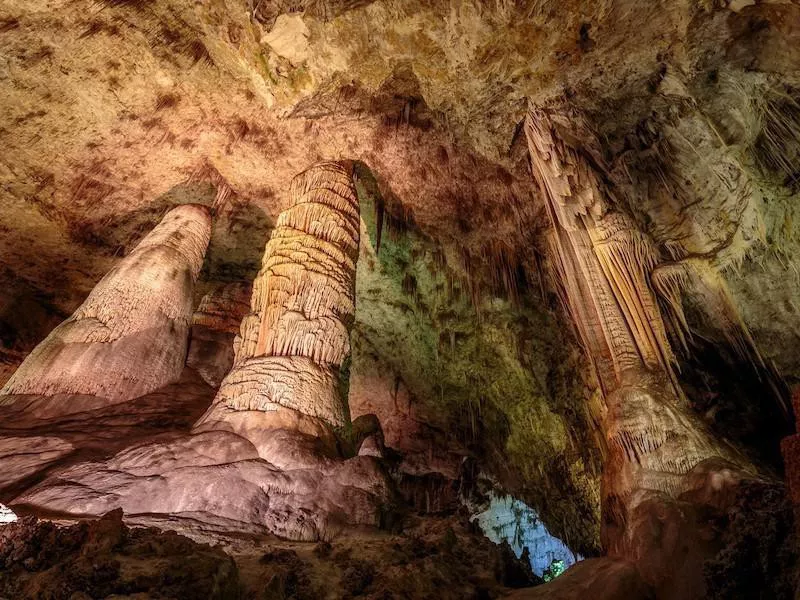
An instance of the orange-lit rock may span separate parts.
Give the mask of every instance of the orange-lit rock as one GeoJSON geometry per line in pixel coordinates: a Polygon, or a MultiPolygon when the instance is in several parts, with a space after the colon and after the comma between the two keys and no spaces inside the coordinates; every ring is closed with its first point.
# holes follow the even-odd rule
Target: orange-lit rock
{"type": "Polygon", "coordinates": [[[244,318],[236,345],[236,357],[233,368],[221,385],[219,393],[208,413],[196,424],[195,431],[231,428],[259,447],[272,422],[276,428],[294,428],[318,437],[332,426],[343,426],[346,420],[346,399],[341,396],[339,368],[350,353],[350,333],[355,307],[355,273],[359,242],[359,209],[349,165],[322,163],[298,175],[291,183],[292,206],[279,217],[275,230],[265,250],[262,268],[254,284],[250,313],[244,318]]]}
{"type": "Polygon", "coordinates": [[[547,108],[533,108],[528,115],[525,126],[534,174],[545,198],[551,221],[550,245],[568,309],[593,366],[605,398],[603,425],[608,450],[603,478],[603,537],[607,552],[635,562],[644,580],[671,598],[700,598],[703,594],[702,557],[714,554],[713,544],[707,547],[697,538],[703,505],[710,510],[724,511],[732,504],[740,479],[755,477],[755,471],[744,458],[720,440],[715,439],[690,408],[678,387],[674,369],[675,361],[648,277],[659,260],[651,243],[613,201],[603,179],[599,158],[593,154],[593,137],[579,114],[547,108]]]}
{"type": "Polygon", "coordinates": [[[120,506],[131,519],[138,515],[155,514],[184,517],[234,530],[262,530],[295,540],[328,539],[346,526],[380,525],[380,504],[390,497],[389,484],[375,457],[363,455],[347,459],[338,453],[334,427],[344,425],[348,417],[339,384],[339,368],[349,352],[349,334],[354,307],[355,262],[358,250],[358,204],[348,165],[324,162],[299,175],[292,183],[293,207],[283,215],[265,251],[264,266],[255,283],[251,311],[242,322],[241,337],[236,343],[236,360],[207,413],[195,425],[190,436],[133,447],[104,462],[85,463],[70,468],[21,495],[15,502],[41,508],[79,514],[102,514],[120,506]]]}

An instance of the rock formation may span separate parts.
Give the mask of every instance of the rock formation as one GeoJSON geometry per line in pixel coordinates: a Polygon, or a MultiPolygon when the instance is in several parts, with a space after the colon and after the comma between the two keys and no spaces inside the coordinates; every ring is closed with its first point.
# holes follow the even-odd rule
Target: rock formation
{"type": "MultiPolygon", "coordinates": [[[[594,557],[536,595],[696,598],[792,597],[788,501],[782,477],[798,502],[796,415],[786,400],[800,384],[800,14],[799,0],[715,0],[648,2],[640,0],[251,0],[80,0],[57,3],[5,0],[0,7],[0,401],[0,502],[21,515],[91,517],[121,507],[129,520],[209,536],[234,532],[242,545],[283,537],[311,541],[347,531],[341,544],[362,559],[362,524],[425,530],[440,517],[436,547],[411,542],[412,562],[388,549],[379,572],[282,540],[309,560],[285,560],[251,596],[318,597],[318,577],[351,581],[349,595],[442,595],[492,597],[496,592],[445,529],[501,492],[531,507],[547,530],[580,556],[594,557]],[[169,226],[169,243],[132,250],[170,209],[188,203],[206,205],[214,220],[197,283],[206,224],[199,208],[194,227],[169,226]],[[345,162],[320,164],[288,185],[296,174],[327,156],[345,162]],[[357,247],[355,309],[351,287],[357,247]]],[[[47,593],[61,583],[52,572],[32,578],[47,593]]],[[[117,592],[137,594],[124,572],[117,592]]],[[[115,571],[104,562],[92,579],[115,571]]]]}
{"type": "Polygon", "coordinates": [[[340,388],[340,368],[349,353],[349,333],[354,307],[355,264],[358,250],[358,203],[347,164],[321,163],[295,177],[290,188],[294,205],[282,215],[265,252],[263,267],[255,283],[251,313],[242,321],[241,338],[236,338],[236,360],[207,413],[196,423],[190,435],[169,441],[144,444],[122,452],[107,461],[81,464],[61,472],[17,498],[15,503],[78,514],[101,514],[120,506],[131,519],[143,513],[184,517],[229,530],[268,531],[290,539],[309,540],[326,539],[345,526],[380,524],[379,505],[390,497],[388,481],[374,456],[358,456],[347,459],[339,454],[334,429],[350,422],[340,388]]]}
{"type": "Polygon", "coordinates": [[[220,285],[203,297],[193,316],[189,348],[186,364],[200,374],[204,381],[213,387],[218,387],[233,365],[234,358],[233,343],[240,326],[241,321],[248,311],[252,285],[239,282],[220,285]]]}
{"type": "Polygon", "coordinates": [[[61,527],[51,522],[29,517],[2,529],[0,535],[0,594],[9,598],[59,597],[81,598],[122,596],[225,599],[237,597],[239,585],[238,572],[234,561],[220,549],[197,543],[178,535],[149,528],[130,529],[122,523],[122,511],[115,511],[93,521],[61,527]]]}
{"type": "Polygon", "coordinates": [[[534,174],[544,195],[552,224],[551,247],[569,311],[585,350],[591,360],[607,404],[602,423],[608,447],[603,482],[604,541],[609,554],[639,561],[644,580],[656,587],[676,577],[692,582],[684,591],[701,589],[702,573],[692,571],[669,536],[680,531],[679,538],[685,538],[695,516],[682,514],[675,503],[680,497],[685,501],[700,488],[707,488],[700,503],[711,505],[729,502],[730,489],[752,471],[745,460],[724,444],[714,439],[689,408],[677,384],[674,369],[675,362],[662,319],[648,279],[659,259],[652,245],[615,203],[604,183],[598,155],[592,155],[592,136],[579,115],[548,108],[531,108],[525,126],[534,174]]]}
{"type": "Polygon", "coordinates": [[[185,364],[191,322],[194,284],[200,271],[210,235],[211,221],[207,208],[196,205],[184,205],[172,209],[152,232],[146,236],[132,252],[103,278],[72,316],[54,329],[24,361],[0,392],[2,406],[25,404],[25,411],[48,416],[62,415],[137,398],[178,380],[185,364]]]}
{"type": "Polygon", "coordinates": [[[209,401],[208,387],[181,379],[187,352],[194,287],[210,236],[211,220],[207,208],[197,205],[183,205],[171,210],[119,265],[110,271],[69,319],[60,324],[29,355],[3,389],[0,398],[1,434],[0,489],[15,490],[55,466],[94,456],[105,456],[147,437],[187,428],[197,410],[209,401]]]}
{"type": "Polygon", "coordinates": [[[213,406],[196,427],[196,431],[230,427],[260,447],[260,437],[270,429],[288,427],[319,436],[332,427],[342,427],[347,421],[346,398],[342,398],[341,367],[350,354],[350,335],[355,309],[355,272],[358,256],[360,223],[358,202],[348,166],[337,163],[322,163],[297,176],[291,183],[292,206],[281,214],[265,251],[263,265],[254,285],[250,314],[242,321],[241,334],[236,341],[236,357],[233,369],[223,382],[213,406]]]}

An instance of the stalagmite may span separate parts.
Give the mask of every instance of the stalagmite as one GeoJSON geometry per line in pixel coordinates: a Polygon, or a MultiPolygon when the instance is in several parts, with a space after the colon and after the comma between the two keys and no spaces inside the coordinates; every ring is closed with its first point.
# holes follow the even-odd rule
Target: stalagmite
{"type": "Polygon", "coordinates": [[[201,268],[210,236],[211,220],[207,208],[197,205],[182,205],[171,210],[156,228],[142,240],[136,248],[100,281],[80,307],[35,348],[0,391],[0,405],[24,403],[32,410],[34,403],[39,414],[60,415],[137,398],[179,379],[185,361],[192,313],[193,287],[201,268]]]}
{"type": "MultiPolygon", "coordinates": [[[[615,207],[594,159],[590,160],[591,134],[578,115],[551,109],[532,109],[527,116],[526,131],[534,174],[541,187],[552,222],[551,244],[570,313],[576,323],[584,348],[594,365],[607,405],[603,421],[609,453],[603,479],[604,542],[610,554],[638,561],[644,579],[656,586],[670,573],[692,568],[672,555],[674,543],[659,539],[654,523],[663,518],[675,519],[669,528],[681,527],[681,516],[664,517],[673,502],[706,485],[705,472],[717,473],[716,494],[733,484],[750,469],[744,460],[724,444],[716,441],[690,410],[679,389],[674,372],[674,358],[650,283],[650,274],[658,263],[657,252],[633,222],[615,207]],[[578,147],[573,140],[581,139],[589,149],[578,147]]],[[[655,285],[671,297],[672,321],[681,324],[686,321],[674,296],[685,274],[676,270],[663,272],[655,285]]],[[[686,577],[693,580],[700,576],[696,571],[686,577]]]]}
{"type": "MultiPolygon", "coordinates": [[[[135,522],[137,515],[166,515],[175,520],[186,514],[192,523],[225,524],[226,530],[266,531],[296,540],[328,539],[344,526],[379,525],[380,507],[390,495],[390,484],[376,457],[364,455],[347,458],[340,453],[335,430],[350,421],[340,387],[350,350],[349,334],[354,315],[356,262],[358,255],[361,221],[349,163],[321,163],[298,175],[291,184],[292,206],[280,218],[264,253],[263,266],[254,284],[250,313],[242,319],[241,334],[234,342],[235,362],[208,411],[198,420],[190,434],[170,440],[160,440],[125,450],[107,461],[81,464],[58,473],[18,497],[15,502],[50,510],[98,515],[119,507],[135,522]]],[[[236,295],[229,289],[205,298],[195,324],[219,324],[213,304],[236,295]]]]}
{"type": "Polygon", "coordinates": [[[297,176],[291,183],[292,206],[281,214],[265,251],[263,265],[254,285],[250,314],[243,320],[233,369],[223,382],[214,405],[196,427],[197,431],[219,426],[217,422],[236,423],[235,430],[241,434],[246,426],[239,412],[280,413],[276,415],[255,415],[263,429],[269,420],[286,427],[287,422],[303,423],[304,431],[322,431],[329,426],[343,426],[347,418],[345,402],[340,393],[340,368],[350,354],[350,334],[355,308],[355,269],[358,256],[360,220],[358,202],[348,167],[338,163],[322,163],[297,176]]]}
{"type": "Polygon", "coordinates": [[[210,237],[211,219],[208,209],[199,205],[183,205],[171,210],[128,256],[112,269],[98,284],[71,317],[56,327],[29,355],[3,389],[0,398],[0,490],[13,490],[47,470],[78,457],[104,456],[149,435],[187,427],[200,402],[208,402],[204,389],[184,385],[180,396],[160,390],[180,380],[187,352],[194,288],[210,237]]]}

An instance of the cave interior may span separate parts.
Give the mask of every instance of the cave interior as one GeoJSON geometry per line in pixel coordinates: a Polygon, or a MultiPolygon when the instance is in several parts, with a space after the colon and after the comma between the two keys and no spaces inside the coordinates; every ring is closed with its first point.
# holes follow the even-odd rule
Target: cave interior
{"type": "Polygon", "coordinates": [[[85,600],[98,598],[263,599],[526,599],[659,600],[800,598],[800,104],[800,2],[794,0],[58,0],[2,0],[0,9],[0,598],[85,600]]]}

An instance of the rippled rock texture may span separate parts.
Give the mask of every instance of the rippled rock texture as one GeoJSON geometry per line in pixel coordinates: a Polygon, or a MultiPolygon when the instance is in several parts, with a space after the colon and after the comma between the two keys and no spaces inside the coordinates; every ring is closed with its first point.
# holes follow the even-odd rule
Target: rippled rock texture
{"type": "Polygon", "coordinates": [[[358,204],[348,164],[322,163],[298,175],[292,182],[293,207],[284,213],[265,251],[263,268],[255,282],[250,314],[243,320],[234,363],[208,411],[195,424],[190,434],[171,440],[132,447],[103,462],[90,462],[71,467],[18,497],[16,503],[69,514],[101,514],[121,506],[129,516],[153,513],[214,524],[226,523],[230,529],[268,531],[290,539],[309,540],[327,539],[346,527],[382,524],[382,505],[390,499],[389,482],[374,456],[343,457],[338,450],[335,432],[349,421],[342,389],[340,367],[349,354],[349,335],[354,307],[355,265],[358,254],[359,233],[358,204]]]}
{"type": "Polygon", "coordinates": [[[7,490],[30,484],[46,470],[94,456],[107,456],[121,448],[151,436],[182,430],[208,401],[210,389],[187,374],[181,384],[190,331],[194,289],[210,236],[211,218],[206,206],[185,205],[172,209],[123,261],[102,279],[82,305],[35,348],[3,388],[0,404],[3,419],[1,444],[3,465],[0,486],[7,490]]]}
{"type": "MultiPolygon", "coordinates": [[[[781,438],[789,482],[796,498],[796,428],[788,391],[800,382],[800,232],[800,6],[796,1],[488,0],[365,1],[6,0],[0,8],[0,264],[0,384],[10,380],[0,407],[0,464],[0,500],[95,514],[123,505],[130,511],[165,511],[163,519],[311,539],[390,519],[397,502],[422,517],[475,502],[476,480],[526,501],[554,535],[585,556],[614,555],[579,571],[572,595],[588,595],[581,582],[635,596],[640,583],[658,597],[753,596],[745,580],[786,596],[770,565],[791,569],[782,557],[781,438]],[[171,207],[188,202],[205,204],[213,218],[205,261],[191,292],[183,274],[132,304],[126,287],[119,303],[95,284],[129,266],[134,248],[171,207]],[[294,195],[283,193],[292,176],[327,157],[337,158],[296,180],[294,195]],[[763,535],[732,524],[749,510],[763,535]],[[770,508],[748,501],[751,489],[763,489],[770,508]],[[400,496],[390,497],[380,462],[393,477],[400,496]],[[348,291],[357,255],[357,298],[348,291]],[[359,203],[352,202],[351,160],[359,203]],[[162,307],[174,291],[182,300],[162,307]]],[[[187,257],[181,273],[200,267],[187,257]]]]}
{"type": "Polygon", "coordinates": [[[171,210],[156,228],[141,241],[131,254],[100,281],[89,296],[70,318],[57,327],[32,352],[0,391],[3,406],[25,405],[24,411],[46,416],[57,416],[137,398],[176,381],[184,368],[192,316],[194,284],[201,269],[210,237],[211,221],[208,209],[202,206],[186,205],[171,210]]]}

